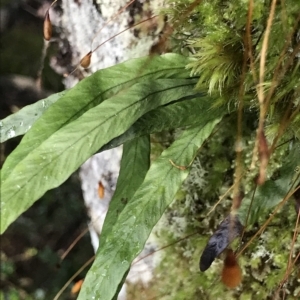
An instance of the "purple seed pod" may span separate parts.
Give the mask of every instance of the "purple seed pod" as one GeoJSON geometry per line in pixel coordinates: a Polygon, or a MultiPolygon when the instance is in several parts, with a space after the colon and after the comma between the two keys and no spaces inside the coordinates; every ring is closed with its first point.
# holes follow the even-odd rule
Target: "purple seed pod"
{"type": "Polygon", "coordinates": [[[225,218],[221,223],[218,228],[209,240],[201,256],[199,265],[202,272],[206,271],[209,268],[216,257],[223,252],[234,239],[242,234],[243,226],[239,220],[237,215],[231,215],[231,214],[225,218]]]}

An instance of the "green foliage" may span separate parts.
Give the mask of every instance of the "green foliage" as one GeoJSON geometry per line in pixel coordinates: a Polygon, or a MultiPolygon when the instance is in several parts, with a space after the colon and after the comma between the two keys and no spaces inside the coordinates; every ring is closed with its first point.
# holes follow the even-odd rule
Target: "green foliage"
{"type": "Polygon", "coordinates": [[[34,122],[42,116],[42,115],[49,107],[51,105],[61,98],[66,92],[62,92],[57,94],[52,95],[45,99],[39,101],[31,105],[26,106],[25,108],[18,112],[9,116],[1,121],[0,126],[0,143],[4,142],[7,140],[16,136],[23,135],[30,129],[34,122]]]}
{"type": "Polygon", "coordinates": [[[100,244],[104,244],[106,237],[110,232],[113,226],[117,221],[120,214],[144,180],[146,174],[150,165],[150,140],[148,135],[143,135],[145,136],[135,138],[134,140],[124,143],[123,152],[118,180],[116,190],[110,203],[110,208],[107,214],[105,223],[102,230],[100,244]]]}
{"type": "Polygon", "coordinates": [[[110,229],[110,233],[106,237],[104,243],[99,249],[96,260],[86,278],[85,288],[80,292],[79,299],[88,299],[90,296],[103,299],[112,299],[115,294],[117,286],[122,280],[123,276],[130,266],[131,262],[143,248],[145,243],[153,228],[160,218],[166,208],[173,198],[180,185],[188,174],[187,170],[183,171],[174,167],[169,160],[171,159],[180,165],[186,165],[192,160],[198,149],[210,134],[220,119],[209,122],[205,125],[187,130],[166,150],[162,154],[151,166],[143,182],[134,195],[128,202],[118,217],[118,222],[110,229]],[[97,270],[101,269],[100,275],[97,270]],[[97,285],[97,289],[93,288],[97,285]]]}
{"type": "MultiPolygon", "coordinates": [[[[198,88],[207,88],[209,93],[219,98],[213,105],[229,104],[236,105],[239,101],[239,89],[243,84],[244,94],[244,106],[253,109],[258,109],[260,104],[256,101],[258,78],[260,70],[260,62],[263,39],[266,29],[266,25],[270,12],[270,1],[254,1],[253,6],[250,33],[250,37],[246,30],[249,5],[249,1],[226,1],[216,0],[212,1],[204,0],[190,13],[190,17],[185,20],[181,20],[181,27],[177,29],[177,36],[194,51],[195,60],[188,65],[194,75],[199,75],[198,88]],[[242,75],[243,59],[247,60],[246,70],[242,75]],[[252,58],[248,55],[251,48],[252,58]],[[189,31],[189,37],[183,34],[189,31]],[[250,58],[254,62],[251,67],[250,58]]],[[[277,4],[269,38],[266,56],[264,85],[266,94],[274,87],[274,91],[271,97],[267,120],[269,127],[265,133],[273,139],[271,128],[281,120],[288,108],[289,103],[293,103],[294,107],[299,106],[299,93],[298,80],[300,76],[299,61],[297,54],[299,50],[299,20],[300,3],[296,1],[290,0],[277,4]]],[[[175,9],[166,11],[175,25],[178,20],[182,11],[188,11],[191,1],[181,0],[173,3],[175,9]]],[[[299,124],[299,119],[294,119],[289,126],[289,132],[285,132],[287,138],[291,135],[291,131],[298,132],[299,124]]]]}
{"type": "MultiPolygon", "coordinates": [[[[48,190],[60,185],[87,159],[96,152],[124,144],[120,174],[115,194],[104,224],[100,247],[94,263],[86,277],[78,299],[114,299],[134,258],[140,253],[153,228],[167,209],[165,217],[172,226],[174,237],[181,231],[189,234],[196,228],[201,234],[200,238],[176,246],[176,255],[169,255],[157,271],[157,278],[165,278],[155,292],[159,299],[222,299],[224,288],[219,282],[212,288],[216,276],[221,270],[221,261],[217,260],[209,272],[199,274],[197,262],[208,237],[230,209],[232,194],[227,195],[221,206],[217,207],[209,219],[207,213],[219,195],[225,193],[234,181],[236,165],[234,147],[239,131],[243,151],[238,165],[243,171],[240,187],[246,193],[238,214],[243,224],[252,230],[266,219],[272,208],[283,201],[287,194],[299,184],[299,130],[300,126],[299,107],[299,57],[295,52],[299,47],[299,37],[284,39],[293,32],[300,8],[300,4],[290,0],[279,3],[276,7],[267,50],[263,85],[265,97],[270,99],[262,104],[257,99],[258,75],[261,71],[260,58],[264,55],[262,45],[270,12],[270,1],[255,3],[252,15],[250,36],[246,34],[248,1],[203,1],[192,11],[188,11],[192,1],[181,0],[175,2],[173,9],[167,9],[171,21],[179,23],[175,36],[194,51],[193,59],[170,53],[160,57],[135,59],[98,72],[84,80],[67,92],[53,96],[50,107],[43,111],[35,104],[2,121],[1,126],[6,139],[12,137],[6,132],[13,128],[15,134],[22,134],[31,126],[18,147],[7,159],[1,172],[1,203],[2,207],[1,232],[48,190]],[[262,120],[269,144],[279,137],[269,161],[265,185],[257,188],[254,180],[259,172],[261,158],[254,160],[255,168],[250,168],[256,139],[257,119],[261,120],[263,108],[266,113],[262,120]],[[174,142],[157,157],[150,166],[150,149],[149,134],[168,129],[179,129],[174,136],[174,142]],[[188,19],[178,22],[183,12],[189,12],[188,19]],[[165,277],[163,270],[171,268],[172,272],[165,277]],[[168,287],[170,292],[166,296],[161,286],[168,287]],[[27,112],[35,115],[28,119],[27,112]],[[178,199],[169,207],[174,198],[178,199]],[[251,49],[252,57],[247,53],[251,49]],[[26,127],[20,126],[26,121],[26,127]]],[[[245,275],[245,287],[227,293],[225,297],[248,299],[262,282],[268,289],[257,294],[257,299],[268,299],[283,276],[289,249],[270,237],[278,234],[278,226],[261,236],[258,242],[249,246],[247,256],[240,259],[245,275]]],[[[284,218],[284,227],[289,228],[296,217],[285,207],[281,210],[290,214],[284,218]]],[[[161,231],[170,242],[173,238],[169,229],[161,231]]],[[[291,279],[287,285],[292,289],[296,279],[291,279]]],[[[282,239],[287,244],[290,237],[286,234],[282,239]]],[[[253,232],[244,235],[248,240],[253,232]]],[[[273,222],[280,222],[276,215],[273,222]]]]}
{"type": "Polygon", "coordinates": [[[222,41],[208,38],[193,42],[192,45],[194,48],[198,48],[202,49],[194,55],[198,60],[188,65],[189,68],[192,68],[192,74],[200,74],[198,85],[199,87],[208,85],[208,91],[211,95],[217,89],[221,94],[225,87],[228,88],[236,85],[240,72],[240,68],[242,64],[243,55],[242,54],[242,46],[240,38],[238,36],[234,36],[231,40],[226,40],[226,44],[222,41]]]}
{"type": "MultiPolygon", "coordinates": [[[[129,88],[126,93],[120,93],[99,105],[93,108],[71,123],[62,128],[45,140],[25,157],[17,157],[18,162],[6,177],[7,164],[3,165],[4,177],[2,183],[2,207],[1,232],[24,211],[43,195],[46,191],[61,184],[83,163],[94,153],[113,138],[125,132],[137,119],[150,110],[162,105],[181,99],[189,93],[194,94],[192,89],[195,82],[191,80],[175,80],[166,79],[158,81],[151,81],[147,83],[138,83],[129,88]]],[[[37,128],[38,124],[34,123],[33,130],[37,128]]]]}
{"type": "MultiPolygon", "coordinates": [[[[223,120],[215,133],[208,141],[193,163],[189,175],[184,183],[180,192],[176,194],[175,199],[157,225],[155,231],[162,247],[169,246],[161,251],[162,261],[156,270],[154,279],[146,295],[155,295],[154,298],[167,300],[178,299],[253,299],[253,288],[256,292],[255,299],[272,299],[279,283],[283,278],[289,254],[291,241],[291,232],[296,216],[292,202],[283,208],[274,218],[270,226],[247,250],[239,259],[244,275],[242,285],[234,290],[229,290],[220,283],[223,256],[216,260],[209,270],[203,273],[199,272],[198,266],[199,258],[207,242],[208,238],[229,211],[231,204],[231,198],[229,194],[209,216],[208,212],[215,203],[219,195],[223,195],[232,183],[232,167],[230,163],[234,158],[234,152],[225,152],[223,147],[217,145],[234,142],[234,138],[229,130],[231,125],[223,120]],[[216,158],[228,164],[223,170],[212,170],[216,158]],[[197,233],[193,236],[183,239],[184,237],[197,233]],[[184,240],[177,243],[180,238],[184,240]],[[280,243],[277,242],[280,236],[280,243]]],[[[270,208],[283,198],[276,194],[277,180],[275,183],[269,182],[274,190],[261,189],[260,193],[255,193],[253,208],[250,213],[258,219],[261,225],[269,216],[270,208]]],[[[293,162],[296,166],[298,157],[290,155],[284,159],[289,165],[283,164],[283,168],[289,175],[283,176],[281,180],[294,174],[293,162]]],[[[292,295],[296,296],[297,276],[291,276],[285,288],[292,295]]],[[[260,228],[252,219],[248,224],[252,224],[252,229],[247,229],[245,242],[260,228]]],[[[247,213],[249,206],[249,199],[253,193],[253,187],[242,203],[247,213]]],[[[294,253],[299,253],[300,245],[297,241],[294,253]]],[[[285,190],[291,187],[282,183],[281,188],[285,190]]],[[[133,299],[139,299],[138,295],[142,295],[142,288],[133,299]]],[[[298,154],[297,147],[290,153],[298,154]]],[[[140,299],[150,299],[146,296],[140,299]]],[[[244,212],[240,211],[241,217],[244,212]]]]}
{"type": "MultiPolygon", "coordinates": [[[[300,166],[300,155],[299,157],[300,150],[299,143],[291,144],[289,145],[292,150],[284,150],[283,153],[281,148],[281,166],[279,169],[277,163],[273,159],[270,169],[275,166],[276,172],[270,174],[271,180],[266,181],[264,185],[257,188],[254,199],[252,201],[253,208],[249,214],[249,224],[253,224],[257,221],[259,216],[265,215],[265,211],[279,204],[288,192],[297,187],[300,180],[297,173],[297,166],[300,166]],[[276,173],[281,175],[277,178],[276,173]]],[[[248,209],[253,195],[250,191],[246,197],[245,197],[239,211],[240,221],[245,224],[248,213],[248,209]]]]}
{"type": "MultiPolygon", "coordinates": [[[[207,138],[226,111],[222,110],[211,110],[211,114],[205,114],[211,103],[198,92],[193,90],[196,80],[179,78],[189,77],[183,67],[189,60],[177,55],[168,55],[151,60],[144,75],[135,80],[130,71],[134,66],[138,74],[142,65],[147,59],[134,60],[99,72],[78,84],[75,88],[51,98],[55,100],[48,109],[39,111],[40,117],[36,120],[32,118],[27,120],[27,126],[32,126],[18,147],[6,161],[2,170],[1,202],[2,207],[1,232],[23,212],[48,190],[59,185],[71,175],[87,158],[121,134],[123,134],[123,142],[127,142],[122,163],[122,169],[114,199],[129,198],[123,212],[117,200],[113,200],[104,228],[103,249],[114,246],[111,240],[118,240],[119,245],[123,245],[121,252],[112,260],[105,255],[99,255],[100,264],[105,260],[108,265],[107,276],[104,276],[101,293],[113,296],[115,292],[114,288],[118,287],[131,262],[142,248],[152,228],[158,220],[189,171],[175,168],[169,161],[170,157],[178,164],[188,164],[193,158],[199,147],[207,138]],[[147,137],[141,137],[135,141],[131,138],[144,135],[156,130],[181,126],[184,125],[198,125],[187,131],[153,164],[140,188],[137,188],[143,180],[142,174],[146,172],[149,164],[149,145],[147,151],[147,137]],[[132,185],[126,175],[135,164],[132,160],[132,154],[136,157],[137,172],[132,179],[132,185]],[[129,135],[125,132],[134,126],[139,129],[139,133],[129,135]],[[106,281],[113,275],[117,276],[112,284],[106,281]],[[181,114],[177,123],[173,116],[176,112],[181,114]],[[126,74],[128,69],[128,76],[116,77],[116,73],[126,74]],[[195,120],[195,112],[204,116],[195,120]],[[102,91],[96,88],[100,79],[102,91]],[[119,269],[120,264],[124,267],[116,273],[114,267],[119,269]],[[144,126],[136,125],[138,119],[144,126]],[[117,230],[108,225],[113,223],[117,230]],[[161,77],[169,77],[169,79],[158,79],[161,77]],[[144,169],[141,160],[146,164],[144,169]],[[187,105],[191,100],[193,105],[187,105]],[[150,115],[151,109],[155,114],[150,115]],[[145,210],[145,215],[140,213],[145,210]],[[181,68],[182,72],[177,71],[181,68]]],[[[16,129],[21,118],[27,117],[27,111],[35,114],[40,103],[24,109],[14,116],[10,117],[10,125],[16,129]]],[[[95,280],[99,282],[99,274],[91,271],[86,286],[81,293],[89,293],[89,287],[95,280]]],[[[112,252],[103,252],[109,254],[118,253],[117,248],[112,252]]],[[[2,124],[6,125],[7,120],[3,120],[2,124]]],[[[94,264],[99,264],[98,258],[94,264]]]]}
{"type": "MultiPolygon", "coordinates": [[[[53,104],[39,120],[35,124],[22,140],[20,147],[9,156],[5,162],[1,175],[1,180],[4,180],[14,167],[32,151],[48,138],[61,128],[79,117],[91,108],[95,107],[111,96],[123,89],[127,88],[136,82],[136,77],[139,76],[139,82],[162,78],[185,78],[189,77],[189,73],[183,70],[187,62],[186,58],[172,54],[165,57],[163,65],[162,59],[158,57],[150,62],[148,58],[144,58],[137,60],[132,60],[122,64],[106,69],[97,72],[88,78],[82,81],[62,97],[59,102],[53,104]],[[147,64],[147,68],[143,69],[145,64],[147,64]],[[163,68],[159,68],[162,64],[163,68]]],[[[15,128],[21,127],[19,123],[16,123],[15,128]]]]}

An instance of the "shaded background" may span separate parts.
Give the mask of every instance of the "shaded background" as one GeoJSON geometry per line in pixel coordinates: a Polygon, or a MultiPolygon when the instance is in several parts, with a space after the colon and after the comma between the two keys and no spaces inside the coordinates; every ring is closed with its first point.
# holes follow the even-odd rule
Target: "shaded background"
{"type": "MultiPolygon", "coordinates": [[[[18,218],[1,237],[1,270],[0,289],[6,299],[52,299],[58,291],[75,272],[94,254],[90,241],[89,234],[85,234],[63,261],[59,258],[80,233],[87,228],[87,218],[78,175],[74,174],[62,185],[58,188],[48,192],[25,213],[18,218]]],[[[56,52],[55,43],[52,43],[45,61],[42,77],[43,81],[43,89],[39,89],[36,83],[37,75],[41,66],[41,58],[44,40],[42,34],[44,9],[48,5],[47,1],[8,1],[1,0],[1,39],[0,72],[0,120],[23,107],[45,97],[51,93],[55,93],[63,90],[62,77],[56,74],[49,66],[49,57],[56,52]]],[[[17,146],[22,138],[18,137],[1,144],[1,165],[9,153],[17,146]]],[[[61,299],[67,299],[72,298],[69,288],[61,299]]],[[[74,281],[83,278],[86,273],[85,269],[74,281]]]]}
{"type": "MultiPolygon", "coordinates": [[[[294,208],[290,206],[274,219],[274,223],[262,237],[249,250],[240,260],[244,270],[247,274],[244,278],[242,289],[229,294],[219,282],[222,260],[218,259],[213,270],[203,274],[199,272],[198,261],[207,239],[228,212],[232,200],[228,198],[208,219],[206,213],[216,200],[232,183],[233,174],[231,165],[235,156],[233,149],[235,124],[233,120],[229,126],[221,129],[205,147],[199,157],[199,166],[194,166],[195,175],[185,184],[184,191],[179,193],[177,201],[166,213],[166,232],[162,234],[163,246],[195,231],[200,233],[189,240],[185,240],[165,250],[166,255],[155,276],[156,288],[146,291],[143,286],[139,288],[133,286],[129,288],[129,299],[164,299],[196,299],[213,299],[211,293],[218,292],[226,299],[242,299],[240,294],[244,294],[244,299],[257,299],[259,293],[266,299],[263,293],[268,293],[281,279],[286,264],[295,214],[294,208]],[[189,221],[187,228],[182,228],[185,219],[189,221]],[[228,149],[225,154],[221,145],[228,149]],[[280,235],[280,245],[277,244],[280,235]]],[[[61,263],[60,257],[74,240],[87,226],[87,218],[82,196],[78,174],[73,174],[62,186],[46,193],[44,197],[13,223],[1,238],[1,275],[0,288],[7,299],[52,299],[58,291],[66,282],[94,253],[87,233],[61,263]]],[[[40,68],[43,45],[42,31],[44,14],[47,1],[5,1],[1,0],[0,107],[1,119],[24,106],[63,89],[62,80],[49,66],[49,57],[57,51],[55,43],[52,43],[45,61],[43,75],[43,90],[38,90],[36,83],[37,75],[40,68]]],[[[5,157],[19,144],[20,138],[13,138],[1,146],[1,165],[5,157]]],[[[60,299],[71,299],[76,297],[69,287],[60,299]]],[[[292,280],[294,291],[299,285],[299,268],[292,280]]],[[[251,237],[258,228],[259,223],[248,234],[247,238],[251,237]]],[[[73,282],[73,283],[85,277],[86,269],[73,282]]],[[[171,140],[170,136],[163,136],[162,140],[171,140]]],[[[248,122],[253,125],[254,114],[248,122]]],[[[286,299],[297,299],[289,295],[286,299]]]]}

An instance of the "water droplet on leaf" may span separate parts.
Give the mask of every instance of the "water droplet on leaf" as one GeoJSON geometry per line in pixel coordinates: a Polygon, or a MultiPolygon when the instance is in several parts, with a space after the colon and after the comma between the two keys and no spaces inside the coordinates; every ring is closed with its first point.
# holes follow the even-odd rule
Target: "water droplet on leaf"
{"type": "Polygon", "coordinates": [[[11,129],[8,130],[7,133],[6,132],[8,138],[13,138],[16,134],[15,130],[11,128],[11,129]]]}

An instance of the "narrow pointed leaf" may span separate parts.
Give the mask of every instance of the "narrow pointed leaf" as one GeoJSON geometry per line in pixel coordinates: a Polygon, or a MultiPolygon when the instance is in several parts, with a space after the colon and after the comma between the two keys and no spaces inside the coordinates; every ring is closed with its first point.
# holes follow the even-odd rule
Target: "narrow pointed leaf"
{"type": "Polygon", "coordinates": [[[186,126],[191,126],[211,120],[211,115],[222,115],[221,110],[225,111],[224,108],[220,108],[210,109],[213,102],[209,96],[200,93],[197,97],[188,101],[184,99],[178,102],[163,106],[151,111],[143,116],[132,125],[125,133],[109,142],[109,143],[101,148],[99,152],[119,146],[125,142],[133,139],[136,137],[162,131],[165,130],[178,128],[186,126]],[[204,110],[208,112],[207,114],[203,114],[204,110]]]}
{"type": "Polygon", "coordinates": [[[0,121],[0,141],[1,143],[14,137],[25,134],[32,126],[37,119],[41,117],[50,106],[63,96],[67,92],[62,92],[52,95],[45,99],[40,100],[33,104],[27,106],[21,109],[17,112],[11,115],[0,121]]]}
{"type": "Polygon", "coordinates": [[[130,60],[106,69],[100,70],[87,78],[78,83],[75,87],[70,90],[47,110],[42,117],[38,119],[34,125],[23,138],[20,144],[17,148],[6,160],[1,173],[2,180],[6,178],[13,168],[32,151],[58,130],[67,124],[73,121],[90,109],[100,104],[101,102],[122,90],[126,93],[126,89],[136,82],[146,82],[150,80],[162,78],[189,78],[189,71],[184,69],[189,59],[183,56],[174,54],[165,54],[167,55],[155,57],[151,60],[147,57],[130,60]]]}
{"type": "Polygon", "coordinates": [[[95,262],[88,273],[84,284],[78,299],[83,300],[87,300],[92,298],[106,300],[112,300],[117,290],[118,286],[130,266],[132,261],[141,251],[153,227],[158,221],[166,208],[172,201],[181,184],[188,175],[188,170],[182,170],[173,166],[169,160],[172,159],[175,164],[186,166],[191,162],[199,148],[209,136],[220,118],[199,127],[188,129],[166,150],[162,154],[151,166],[143,183],[134,195],[128,202],[123,210],[120,214],[117,222],[106,237],[104,245],[99,247],[95,262]]]}
{"type": "Polygon", "coordinates": [[[147,112],[157,107],[196,93],[193,89],[196,80],[178,79],[167,79],[136,84],[123,93],[118,94],[87,112],[76,120],[62,128],[52,135],[38,147],[34,149],[19,163],[15,166],[8,177],[3,180],[1,187],[1,202],[2,206],[1,223],[1,232],[4,232],[7,226],[44,194],[48,190],[60,185],[84,162],[100,148],[113,138],[123,133],[139,118],[147,112]]]}
{"type": "Polygon", "coordinates": [[[123,147],[123,152],[118,180],[115,192],[111,201],[108,212],[106,216],[102,232],[100,238],[100,244],[101,246],[105,243],[105,238],[117,221],[118,217],[126,205],[129,198],[130,200],[144,180],[146,174],[150,166],[150,137],[145,135],[145,136],[133,139],[133,140],[125,143],[123,147]]]}

